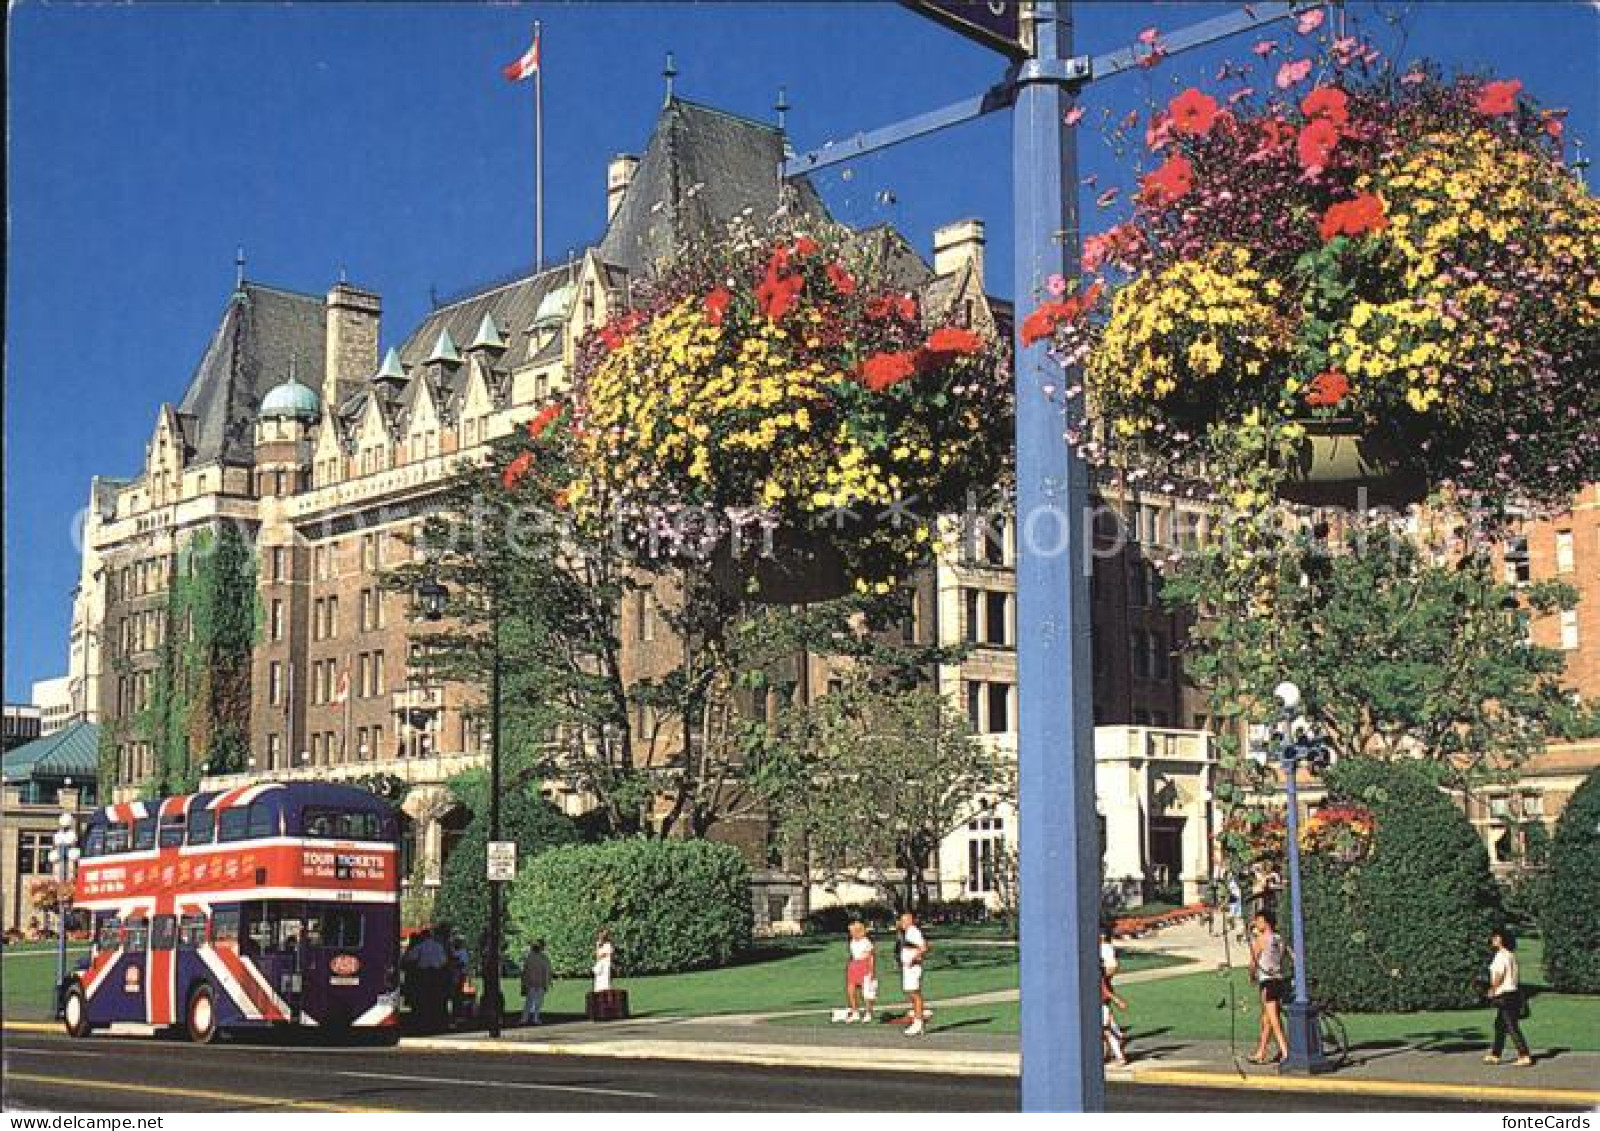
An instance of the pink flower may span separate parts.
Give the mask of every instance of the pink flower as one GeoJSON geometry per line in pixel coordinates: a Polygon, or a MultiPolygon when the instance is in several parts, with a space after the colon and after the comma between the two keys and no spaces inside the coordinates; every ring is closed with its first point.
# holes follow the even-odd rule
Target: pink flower
{"type": "Polygon", "coordinates": [[[1276,51],[1278,44],[1273,40],[1260,40],[1252,47],[1252,51],[1258,56],[1264,58],[1270,55],[1276,51]]]}
{"type": "Polygon", "coordinates": [[[1279,89],[1285,90],[1305,80],[1309,75],[1312,68],[1312,61],[1308,59],[1294,62],[1286,62],[1280,66],[1275,79],[1276,84],[1279,89]]]}
{"type": "Polygon", "coordinates": [[[1314,8],[1304,12],[1299,16],[1296,26],[1298,33],[1302,35],[1308,35],[1320,28],[1324,22],[1326,14],[1322,8],[1314,8]]]}
{"type": "Polygon", "coordinates": [[[1156,44],[1158,37],[1158,31],[1156,27],[1151,26],[1142,30],[1138,33],[1138,37],[1139,42],[1152,46],[1156,44]]]}
{"type": "Polygon", "coordinates": [[[1086,108],[1081,105],[1075,105],[1065,113],[1063,121],[1069,127],[1076,125],[1086,115],[1086,108]]]}
{"type": "Polygon", "coordinates": [[[1417,85],[1426,81],[1427,77],[1426,72],[1419,69],[1414,69],[1402,75],[1399,81],[1404,85],[1417,85]]]}
{"type": "Polygon", "coordinates": [[[1047,281],[1046,286],[1047,291],[1053,296],[1058,297],[1066,292],[1067,286],[1067,282],[1064,276],[1058,273],[1051,275],[1047,281]]]}

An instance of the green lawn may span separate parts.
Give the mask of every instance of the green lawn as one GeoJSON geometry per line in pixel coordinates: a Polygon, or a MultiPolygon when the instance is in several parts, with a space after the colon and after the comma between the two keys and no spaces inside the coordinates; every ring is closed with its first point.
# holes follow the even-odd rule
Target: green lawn
{"type": "MultiPolygon", "coordinates": [[[[1230,981],[1215,971],[1182,975],[1153,982],[1126,985],[1118,991],[1131,1006],[1125,1023],[1147,1047],[1159,1046],[1164,1039],[1230,1039],[1230,1031],[1243,1044],[1253,1044],[1259,1017],[1246,973],[1235,970],[1230,981]]],[[[1460,1011],[1431,1011],[1406,1014],[1342,1014],[1352,1045],[1375,1049],[1400,1042],[1443,1050],[1486,1043],[1492,1035],[1493,1014],[1486,1008],[1460,1011]]],[[[1524,1027],[1534,1047],[1600,1051],[1600,997],[1553,993],[1542,985],[1542,947],[1539,939],[1525,939],[1520,954],[1528,985],[1533,989],[1532,1017],[1524,1027]]],[[[1013,1033],[1019,1031],[1019,1010],[1016,1001],[989,1006],[954,1007],[937,1013],[936,1029],[955,1028],[973,1032],[1013,1033]]]]}
{"type": "MultiPolygon", "coordinates": [[[[23,944],[6,947],[0,962],[0,1015],[11,1020],[49,1020],[53,1015],[57,964],[55,944],[23,944]]],[[[88,948],[79,943],[68,949],[68,970],[72,970],[78,960],[88,956],[88,948]]]]}

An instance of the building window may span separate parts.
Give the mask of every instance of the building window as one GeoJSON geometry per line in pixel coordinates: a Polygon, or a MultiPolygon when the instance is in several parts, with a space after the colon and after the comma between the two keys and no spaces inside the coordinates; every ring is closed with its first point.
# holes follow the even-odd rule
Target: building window
{"type": "Polygon", "coordinates": [[[990,816],[968,821],[968,859],[966,891],[971,895],[981,895],[996,892],[998,885],[998,872],[1004,849],[1004,822],[1002,818],[990,816]]]}
{"type": "Polygon", "coordinates": [[[967,588],[963,590],[964,605],[963,610],[964,629],[963,636],[967,643],[975,644],[979,642],[981,633],[981,626],[980,622],[982,602],[982,595],[980,590],[967,588]]]}
{"type": "Polygon", "coordinates": [[[51,834],[23,831],[19,833],[17,867],[18,876],[46,873],[49,869],[48,855],[51,847],[51,834]]]}
{"type": "Polygon", "coordinates": [[[1578,614],[1576,609],[1561,610],[1560,617],[1561,648],[1568,651],[1577,650],[1580,645],[1578,614]]]}
{"type": "Polygon", "coordinates": [[[384,662],[384,654],[381,650],[371,654],[371,689],[370,694],[374,696],[383,695],[385,687],[384,662]]]}
{"type": "Polygon", "coordinates": [[[277,734],[270,734],[267,738],[267,769],[283,768],[282,736],[277,734]]]}
{"type": "Polygon", "coordinates": [[[270,636],[273,641],[282,641],[284,632],[284,604],[282,600],[276,599],[271,601],[270,624],[270,636]]]}
{"type": "Polygon", "coordinates": [[[1556,568],[1558,573],[1566,574],[1574,571],[1574,547],[1573,534],[1571,530],[1556,531],[1556,568]]]}
{"type": "Polygon", "coordinates": [[[327,600],[327,627],[326,636],[330,639],[337,639],[339,632],[338,596],[329,596],[327,600]]]}
{"type": "Polygon", "coordinates": [[[362,536],[361,545],[362,569],[367,572],[372,572],[376,570],[378,561],[377,550],[377,534],[367,534],[362,536]]]}
{"type": "Polygon", "coordinates": [[[1507,584],[1514,585],[1527,584],[1531,579],[1530,561],[1527,538],[1519,536],[1510,539],[1505,554],[1505,579],[1507,584]]]}
{"type": "Polygon", "coordinates": [[[269,666],[269,686],[268,693],[269,703],[274,706],[282,705],[283,699],[283,664],[278,661],[272,661],[269,666]]]}
{"type": "Polygon", "coordinates": [[[1010,627],[1009,604],[1009,595],[1003,592],[988,592],[985,599],[985,640],[989,645],[1008,646],[1013,643],[1010,627]]]}
{"type": "Polygon", "coordinates": [[[1011,705],[1013,688],[1011,684],[1002,682],[968,681],[967,686],[967,712],[969,725],[977,732],[993,734],[1006,733],[1012,729],[1011,705]]]}
{"type": "Polygon", "coordinates": [[[636,638],[643,642],[652,642],[655,638],[654,595],[645,589],[638,592],[638,602],[636,608],[636,638]]]}

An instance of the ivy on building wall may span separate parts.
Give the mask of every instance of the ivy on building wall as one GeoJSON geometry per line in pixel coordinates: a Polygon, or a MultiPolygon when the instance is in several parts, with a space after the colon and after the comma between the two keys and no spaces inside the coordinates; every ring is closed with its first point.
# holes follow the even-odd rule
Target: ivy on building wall
{"type": "Polygon", "coordinates": [[[155,757],[152,772],[140,785],[141,795],[154,798],[195,790],[204,764],[212,774],[244,770],[249,754],[251,656],[258,626],[254,556],[248,537],[238,526],[224,525],[219,530],[198,532],[183,548],[168,591],[165,634],[146,707],[133,718],[132,733],[152,746],[155,757]]]}

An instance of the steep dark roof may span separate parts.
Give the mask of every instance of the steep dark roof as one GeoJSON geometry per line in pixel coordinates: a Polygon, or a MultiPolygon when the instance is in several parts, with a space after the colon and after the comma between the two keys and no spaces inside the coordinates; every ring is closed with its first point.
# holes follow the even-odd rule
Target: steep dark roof
{"type": "MultiPolygon", "coordinates": [[[[653,135],[600,245],[601,260],[643,275],[697,237],[717,237],[734,218],[746,213],[757,224],[776,214],[783,202],[777,168],[784,155],[784,135],[776,127],[674,97],[664,106],[653,135]]],[[[793,182],[788,206],[803,215],[825,220],[829,214],[811,185],[802,179],[793,182]]]]}
{"type": "Polygon", "coordinates": [[[177,410],[192,462],[250,463],[253,453],[253,429],[257,407],[266,393],[289,373],[291,356],[297,359],[300,372],[318,374],[324,370],[325,333],[324,300],[318,296],[293,293],[247,281],[234,293],[177,410]]]}
{"type": "MultiPolygon", "coordinates": [[[[460,349],[472,341],[485,314],[493,314],[505,337],[508,348],[493,361],[496,369],[514,370],[528,363],[531,338],[527,332],[542,299],[550,291],[576,277],[580,265],[573,263],[547,269],[543,272],[486,290],[434,310],[413,330],[399,349],[400,357],[408,372],[427,359],[442,329],[447,330],[460,349]]],[[[459,367],[464,381],[466,366],[459,367]]]]}

